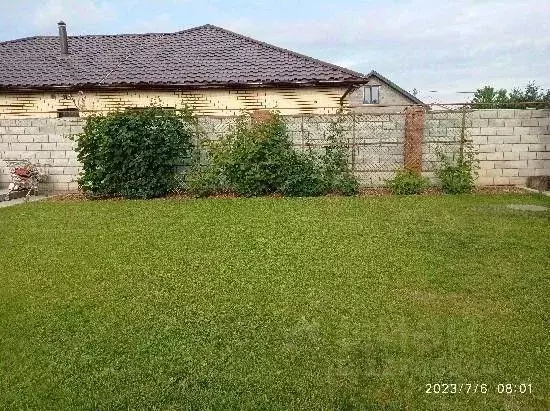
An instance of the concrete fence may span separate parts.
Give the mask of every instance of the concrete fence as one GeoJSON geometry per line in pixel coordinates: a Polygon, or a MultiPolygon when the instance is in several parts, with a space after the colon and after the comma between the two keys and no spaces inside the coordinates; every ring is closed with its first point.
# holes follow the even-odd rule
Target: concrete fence
{"type": "Polygon", "coordinates": [[[83,132],[84,120],[77,118],[45,119],[0,119],[0,187],[5,189],[11,180],[8,164],[5,160],[27,159],[39,165],[41,170],[47,175],[43,186],[49,192],[63,192],[79,190],[77,181],[81,168],[74,150],[75,144],[69,137],[83,132]]]}
{"type": "Polygon", "coordinates": [[[524,184],[528,176],[550,175],[550,110],[513,110],[481,110],[472,112],[472,123],[469,129],[473,143],[478,152],[480,163],[478,185],[524,184]]]}
{"type": "MultiPolygon", "coordinates": [[[[348,114],[341,117],[340,122],[345,142],[350,145],[350,163],[363,185],[379,185],[392,176],[396,170],[407,166],[406,160],[412,156],[415,169],[421,168],[425,175],[432,177],[436,162],[435,150],[455,151],[461,137],[471,141],[480,163],[478,185],[493,185],[524,184],[528,176],[550,175],[550,110],[498,110],[448,111],[431,111],[423,114],[423,120],[417,113],[408,120],[405,113],[357,114],[348,114]]],[[[10,181],[9,169],[5,160],[27,159],[40,165],[47,177],[44,188],[50,192],[74,191],[78,189],[77,179],[81,168],[74,151],[75,143],[69,138],[83,131],[84,119],[66,118],[52,119],[44,118],[26,119],[0,119],[0,188],[6,188],[10,181]]],[[[297,148],[306,150],[316,146],[322,147],[335,119],[335,115],[302,115],[284,117],[297,148]]],[[[200,125],[209,139],[216,139],[228,132],[235,123],[235,118],[223,117],[200,117],[200,125]]]]}

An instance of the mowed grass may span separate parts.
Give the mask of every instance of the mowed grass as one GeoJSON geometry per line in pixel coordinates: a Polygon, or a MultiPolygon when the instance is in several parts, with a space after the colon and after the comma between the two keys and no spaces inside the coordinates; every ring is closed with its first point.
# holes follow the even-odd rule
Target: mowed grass
{"type": "Polygon", "coordinates": [[[171,200],[38,203],[0,209],[0,408],[69,409],[342,409],[548,409],[550,405],[550,212],[520,212],[506,208],[507,203],[550,205],[548,196],[504,195],[364,198],[171,200]],[[470,393],[426,394],[428,383],[473,384],[470,393]],[[532,384],[532,394],[498,394],[498,384],[532,384]],[[488,393],[473,393],[475,384],[487,384],[488,393]]]}

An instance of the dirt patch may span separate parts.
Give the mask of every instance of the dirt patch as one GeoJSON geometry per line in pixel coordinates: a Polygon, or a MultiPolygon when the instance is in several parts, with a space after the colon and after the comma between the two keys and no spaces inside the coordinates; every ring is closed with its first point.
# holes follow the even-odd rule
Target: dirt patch
{"type": "MultiPolygon", "coordinates": [[[[527,194],[531,192],[521,187],[513,186],[486,186],[474,188],[473,194],[482,195],[509,194],[527,194]]],[[[51,196],[45,201],[58,202],[77,202],[95,200],[102,200],[117,201],[125,199],[123,197],[103,198],[96,198],[87,196],[82,193],[69,193],[51,196]]],[[[367,187],[359,189],[358,196],[365,197],[376,197],[391,196],[392,194],[390,189],[383,187],[367,187]]],[[[174,193],[158,199],[183,200],[189,200],[196,198],[191,195],[183,193],[174,193]]],[[[426,196],[433,196],[442,194],[441,188],[437,187],[428,187],[417,195],[426,196]]],[[[233,193],[220,193],[220,194],[208,197],[209,198],[230,199],[239,197],[233,193]]],[[[282,198],[283,196],[279,194],[273,194],[265,197],[282,198]]],[[[338,195],[334,194],[330,194],[326,197],[341,197],[338,195]]]]}
{"type": "MultiPolygon", "coordinates": [[[[358,195],[361,196],[372,196],[376,197],[385,196],[391,196],[393,195],[390,189],[382,187],[370,187],[372,188],[366,187],[368,188],[360,188],[358,195]]],[[[437,195],[442,193],[441,189],[437,187],[430,187],[425,189],[420,193],[416,195],[424,196],[437,195]]]]}
{"type": "Polygon", "coordinates": [[[507,186],[490,186],[476,187],[474,191],[475,194],[490,194],[488,195],[495,194],[530,194],[531,192],[521,187],[511,185],[507,186]]]}
{"type": "MultiPolygon", "coordinates": [[[[517,186],[484,186],[482,187],[475,187],[472,193],[479,195],[511,194],[525,194],[530,193],[529,191],[517,186]]],[[[358,191],[360,196],[388,196],[392,195],[391,190],[383,187],[378,187],[374,188],[362,188],[358,191]]],[[[443,194],[441,187],[428,187],[422,191],[419,195],[424,196],[430,196],[443,194]]]]}
{"type": "Polygon", "coordinates": [[[65,194],[60,194],[51,196],[45,199],[45,201],[50,202],[75,202],[88,201],[88,198],[82,193],[69,193],[65,194]]]}
{"type": "Polygon", "coordinates": [[[506,206],[507,208],[519,211],[540,212],[544,212],[548,210],[548,208],[544,206],[528,204],[510,204],[506,206]]]}
{"type": "Polygon", "coordinates": [[[91,196],[86,195],[83,193],[79,192],[77,193],[58,194],[49,197],[44,201],[53,202],[79,202],[99,200],[104,201],[121,201],[126,199],[123,197],[113,197],[91,196]]]}

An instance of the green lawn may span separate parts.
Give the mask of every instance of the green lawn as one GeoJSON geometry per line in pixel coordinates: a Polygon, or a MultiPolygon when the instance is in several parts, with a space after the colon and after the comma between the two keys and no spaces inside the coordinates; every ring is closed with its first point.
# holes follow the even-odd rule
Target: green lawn
{"type": "Polygon", "coordinates": [[[550,403],[550,212],[523,212],[507,209],[507,203],[550,205],[550,198],[541,196],[502,195],[357,198],[115,201],[31,204],[0,209],[0,409],[30,408],[37,409],[97,408],[218,409],[549,409],[550,403]],[[473,384],[469,393],[426,394],[428,383],[473,384]],[[498,383],[531,384],[532,394],[498,394],[498,383]],[[487,384],[488,393],[473,392],[476,384],[487,384]]]}

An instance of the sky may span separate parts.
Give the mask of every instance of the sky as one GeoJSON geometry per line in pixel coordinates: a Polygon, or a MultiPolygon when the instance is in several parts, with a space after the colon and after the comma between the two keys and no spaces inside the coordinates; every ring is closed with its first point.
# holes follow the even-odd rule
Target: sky
{"type": "Polygon", "coordinates": [[[410,92],[417,89],[419,98],[426,102],[463,102],[472,97],[469,93],[485,85],[508,89],[525,86],[530,80],[545,88],[550,88],[550,0],[473,0],[439,1],[419,0],[403,1],[393,0],[363,1],[283,0],[273,1],[251,0],[110,0],[0,0],[0,41],[36,35],[57,35],[57,21],[64,20],[70,35],[157,32],[173,32],[209,23],[323,60],[365,73],[376,70],[410,92]]]}

